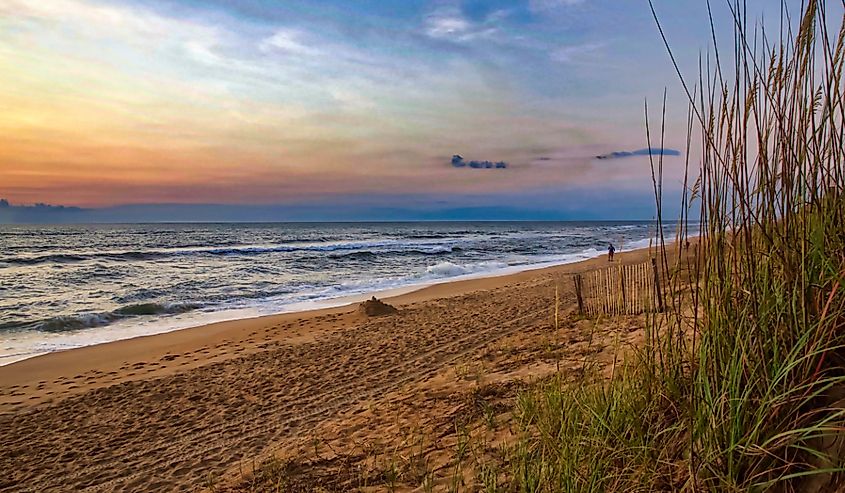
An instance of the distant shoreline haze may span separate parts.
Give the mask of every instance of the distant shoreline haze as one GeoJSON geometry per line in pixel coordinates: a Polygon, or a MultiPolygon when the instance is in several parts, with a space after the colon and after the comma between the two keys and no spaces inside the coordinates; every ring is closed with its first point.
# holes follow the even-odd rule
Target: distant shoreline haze
{"type": "MultiPolygon", "coordinates": [[[[651,220],[654,215],[654,198],[649,194],[634,192],[606,192],[576,191],[550,195],[527,203],[524,196],[493,198],[487,198],[467,204],[444,203],[440,200],[422,197],[417,198],[412,206],[380,203],[365,203],[353,200],[311,204],[303,203],[258,205],[252,204],[142,204],[101,207],[83,207],[43,204],[19,205],[0,198],[0,224],[47,224],[199,222],[341,222],[440,221],[544,221],[651,220]]],[[[670,206],[678,202],[667,196],[664,202],[670,206]]],[[[409,203],[398,199],[396,203],[409,203]]]]}

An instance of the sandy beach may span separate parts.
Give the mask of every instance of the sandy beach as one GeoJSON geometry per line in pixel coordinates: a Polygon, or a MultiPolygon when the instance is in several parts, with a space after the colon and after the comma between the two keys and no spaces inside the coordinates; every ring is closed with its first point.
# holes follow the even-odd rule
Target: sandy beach
{"type": "MultiPolygon", "coordinates": [[[[356,305],[228,322],[43,355],[0,368],[0,491],[201,491],[213,485],[218,489],[238,484],[248,470],[269,456],[297,457],[325,442],[331,451],[320,455],[326,477],[340,477],[330,458],[351,454],[365,443],[387,443],[411,429],[434,433],[459,411],[467,393],[483,384],[511,390],[569,365],[575,368],[589,352],[600,360],[611,343],[637,344],[642,317],[621,317],[599,324],[571,317],[576,307],[571,274],[609,265],[605,256],[592,260],[503,276],[438,284],[384,300],[400,309],[396,314],[370,318],[358,312],[356,305]],[[560,294],[561,325],[554,330],[555,286],[560,294]]],[[[647,249],[617,254],[617,262],[634,263],[648,259],[647,249]]]]}

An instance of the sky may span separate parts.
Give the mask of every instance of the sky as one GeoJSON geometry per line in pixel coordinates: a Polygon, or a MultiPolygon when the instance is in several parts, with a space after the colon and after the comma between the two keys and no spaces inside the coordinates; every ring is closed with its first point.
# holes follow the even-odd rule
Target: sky
{"type": "MultiPolygon", "coordinates": [[[[238,0],[0,0],[0,196],[15,204],[52,203],[86,208],[149,207],[165,204],[217,204],[253,210],[322,210],[327,218],[341,208],[388,219],[417,212],[490,210],[530,218],[649,218],[652,200],[648,157],[636,152],[647,147],[643,101],[648,100],[657,126],[664,89],[668,91],[667,135],[665,160],[668,190],[679,190],[684,163],[686,103],[646,0],[406,0],[400,1],[238,0]]],[[[694,75],[700,53],[711,41],[705,2],[698,0],[654,0],[655,7],[684,70],[694,75]]],[[[731,19],[723,1],[713,0],[718,35],[730,38],[731,19]]],[[[779,2],[749,1],[749,11],[776,18],[779,2]]]]}

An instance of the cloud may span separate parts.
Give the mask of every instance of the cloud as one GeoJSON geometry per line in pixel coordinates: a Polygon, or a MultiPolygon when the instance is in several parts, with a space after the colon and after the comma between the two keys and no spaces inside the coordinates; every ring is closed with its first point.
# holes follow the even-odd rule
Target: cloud
{"type": "Polygon", "coordinates": [[[633,151],[618,151],[596,156],[597,159],[615,159],[639,156],[647,156],[651,155],[655,156],[659,155],[672,156],[680,156],[681,152],[677,150],[665,148],[646,148],[633,151]]]}
{"type": "Polygon", "coordinates": [[[470,161],[465,161],[463,157],[459,155],[453,155],[451,161],[451,165],[456,168],[485,169],[506,169],[509,164],[503,161],[493,162],[485,160],[486,161],[478,161],[474,160],[470,161]]]}
{"type": "Polygon", "coordinates": [[[462,36],[471,30],[471,24],[466,20],[460,17],[444,15],[430,15],[426,21],[426,32],[430,37],[441,38],[457,36],[462,36]]]}
{"type": "Polygon", "coordinates": [[[291,29],[279,29],[271,36],[263,40],[259,45],[259,49],[264,52],[281,52],[298,56],[316,56],[322,53],[319,49],[307,43],[303,40],[304,36],[302,32],[291,29]]]}
{"type": "Polygon", "coordinates": [[[536,13],[541,13],[555,10],[566,7],[570,7],[585,3],[587,0],[529,0],[529,10],[536,13]]]}
{"type": "Polygon", "coordinates": [[[101,5],[71,0],[41,0],[37,3],[24,0],[5,0],[0,6],[0,15],[7,15],[13,19],[26,19],[55,28],[57,24],[63,27],[70,26],[83,32],[85,36],[96,37],[109,34],[118,38],[145,45],[160,45],[163,40],[175,40],[181,43],[192,41],[199,43],[212,43],[220,33],[216,27],[186,20],[163,16],[147,10],[130,6],[119,6],[101,5]]]}
{"type": "Polygon", "coordinates": [[[430,38],[460,42],[466,42],[478,39],[495,37],[499,30],[493,25],[507,16],[501,11],[492,12],[483,22],[474,22],[466,18],[457,7],[443,7],[426,16],[423,29],[426,35],[430,38]]]}
{"type": "Polygon", "coordinates": [[[554,61],[562,63],[574,63],[587,60],[585,59],[606,46],[606,43],[584,43],[584,44],[564,46],[551,51],[550,58],[554,61]]]}

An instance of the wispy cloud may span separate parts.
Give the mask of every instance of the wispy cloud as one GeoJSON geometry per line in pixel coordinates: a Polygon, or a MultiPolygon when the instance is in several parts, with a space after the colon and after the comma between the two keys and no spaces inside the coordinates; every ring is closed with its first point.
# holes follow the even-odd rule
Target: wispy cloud
{"type": "Polygon", "coordinates": [[[219,35],[218,29],[209,25],[160,15],[151,11],[124,5],[106,5],[74,0],[41,0],[34,2],[23,0],[5,0],[0,6],[0,14],[28,19],[54,25],[59,24],[77,29],[80,34],[84,33],[93,36],[101,35],[106,33],[123,39],[159,43],[163,40],[192,40],[196,41],[214,39],[219,35]]]}
{"type": "Polygon", "coordinates": [[[471,23],[462,17],[452,14],[447,14],[440,12],[429,16],[426,20],[426,32],[430,37],[441,38],[462,36],[471,30],[471,23]]]}
{"type": "Polygon", "coordinates": [[[589,61],[596,56],[602,49],[606,47],[606,43],[585,43],[575,45],[563,46],[551,51],[550,58],[555,61],[561,63],[577,63],[589,61]]]}
{"type": "Polygon", "coordinates": [[[305,35],[302,31],[287,28],[278,30],[271,35],[260,42],[259,49],[264,52],[279,52],[299,56],[317,56],[323,54],[322,50],[315,47],[313,43],[308,43],[305,39],[305,35]]]}
{"type": "Polygon", "coordinates": [[[464,16],[458,7],[441,7],[426,16],[423,29],[426,35],[435,39],[459,42],[466,42],[481,39],[487,39],[496,36],[499,30],[496,24],[507,16],[507,12],[501,10],[493,12],[483,22],[474,22],[464,16]]]}
{"type": "Polygon", "coordinates": [[[547,12],[567,7],[571,7],[586,3],[586,0],[529,0],[529,9],[534,12],[537,13],[547,12]]]}

